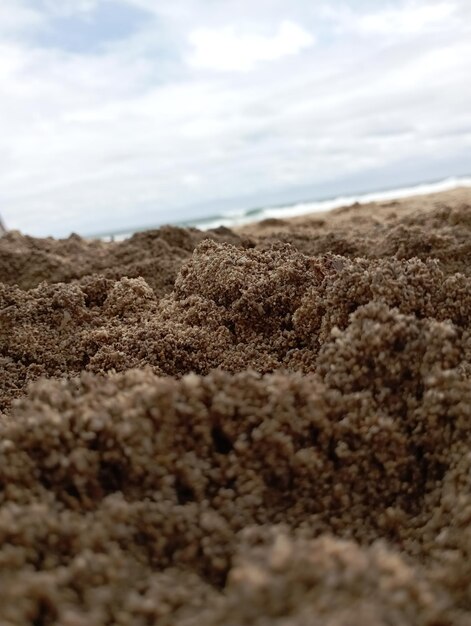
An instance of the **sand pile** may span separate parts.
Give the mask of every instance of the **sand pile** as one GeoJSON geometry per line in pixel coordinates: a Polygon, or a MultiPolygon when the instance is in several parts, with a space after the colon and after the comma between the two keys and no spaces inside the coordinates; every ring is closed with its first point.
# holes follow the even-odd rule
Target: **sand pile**
{"type": "Polygon", "coordinates": [[[248,239],[223,228],[204,233],[195,229],[183,229],[167,226],[157,230],[138,233],[123,241],[110,244],[97,240],[86,240],[74,234],[63,240],[55,240],[51,238],[40,239],[22,235],[15,230],[2,236],[0,248],[0,280],[6,284],[17,285],[23,289],[30,289],[45,281],[50,284],[65,282],[77,282],[86,277],[96,274],[115,280],[124,277],[143,277],[158,295],[171,291],[179,269],[184,261],[189,258],[196,245],[205,239],[209,238],[219,242],[228,242],[243,246],[250,244],[248,239]]]}
{"type": "Polygon", "coordinates": [[[463,205],[422,209],[414,208],[418,231],[408,231],[407,247],[396,236],[412,213],[398,211],[378,228],[362,226],[373,245],[360,257],[328,249],[327,241],[338,235],[338,214],[350,238],[367,236],[355,230],[357,209],[335,213],[322,227],[304,224],[303,241],[324,241],[325,249],[307,254],[296,224],[285,223],[278,239],[261,224],[243,237],[223,230],[204,242],[204,234],[168,229],[138,236],[132,245],[26,239],[15,233],[0,241],[0,372],[0,624],[4,626],[198,625],[465,626],[471,622],[471,369],[471,275],[454,271],[466,263],[466,235],[471,224],[463,205]],[[434,238],[439,237],[419,259],[403,252],[434,238]],[[445,230],[447,241],[456,241],[460,254],[440,257],[445,230]],[[61,255],[63,269],[40,284],[54,259],[61,255]],[[21,257],[20,286],[14,286],[13,268],[21,257]],[[389,254],[377,252],[386,240],[398,242],[389,254]],[[172,288],[164,287],[169,266],[176,275],[172,288]],[[28,266],[27,250],[43,250],[42,261],[34,254],[28,266]]]}

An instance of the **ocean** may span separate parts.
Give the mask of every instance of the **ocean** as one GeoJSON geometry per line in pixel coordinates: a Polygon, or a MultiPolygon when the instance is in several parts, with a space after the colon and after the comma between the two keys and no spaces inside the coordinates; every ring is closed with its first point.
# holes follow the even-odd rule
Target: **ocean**
{"type": "MultiPolygon", "coordinates": [[[[195,227],[201,230],[207,230],[224,226],[230,228],[269,218],[283,219],[316,212],[326,212],[333,209],[358,203],[362,204],[392,200],[446,191],[462,187],[471,187],[471,177],[451,177],[437,182],[419,184],[414,186],[371,192],[355,195],[342,195],[331,198],[318,200],[309,200],[297,203],[236,210],[230,210],[193,220],[170,222],[165,223],[183,227],[195,227]]],[[[111,232],[99,237],[104,240],[113,240],[117,241],[125,239],[140,231],[158,227],[164,224],[161,223],[131,230],[111,232]]]]}

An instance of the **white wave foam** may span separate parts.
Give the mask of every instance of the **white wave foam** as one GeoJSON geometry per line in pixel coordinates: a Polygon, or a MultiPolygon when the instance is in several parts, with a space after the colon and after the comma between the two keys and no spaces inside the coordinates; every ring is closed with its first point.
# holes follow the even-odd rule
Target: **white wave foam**
{"type": "Polygon", "coordinates": [[[292,217],[309,213],[328,211],[333,209],[351,205],[356,203],[365,204],[372,202],[379,202],[423,195],[452,190],[461,187],[471,187],[471,177],[463,178],[453,177],[435,183],[421,184],[416,186],[352,196],[340,196],[330,200],[315,202],[302,203],[290,206],[267,208],[262,211],[262,216],[257,216],[257,220],[272,217],[280,218],[285,217],[292,217]]]}
{"type": "MultiPolygon", "coordinates": [[[[364,194],[339,196],[328,200],[303,202],[285,206],[268,207],[258,210],[236,209],[226,211],[220,216],[187,222],[188,224],[203,230],[215,229],[221,226],[234,227],[269,218],[288,218],[311,213],[323,212],[357,203],[362,204],[373,202],[380,202],[452,190],[461,187],[471,187],[471,177],[451,177],[435,183],[421,184],[414,186],[364,194]]],[[[131,230],[127,233],[122,233],[100,237],[104,240],[121,241],[131,236],[135,231],[131,230]]]]}

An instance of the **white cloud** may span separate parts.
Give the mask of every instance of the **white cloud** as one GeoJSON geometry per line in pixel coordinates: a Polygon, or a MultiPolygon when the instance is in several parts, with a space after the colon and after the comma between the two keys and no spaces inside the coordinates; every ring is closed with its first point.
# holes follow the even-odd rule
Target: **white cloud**
{"type": "Polygon", "coordinates": [[[183,176],[182,181],[183,184],[189,187],[196,187],[200,185],[202,181],[200,176],[199,175],[190,173],[183,176]]]}
{"type": "Polygon", "coordinates": [[[446,2],[418,4],[415,1],[398,7],[379,11],[375,13],[367,14],[359,18],[356,25],[360,31],[369,34],[383,35],[392,33],[400,35],[407,34],[415,34],[423,32],[430,29],[440,29],[444,20],[446,20],[455,13],[457,6],[452,2],[446,2]]]}
{"type": "Polygon", "coordinates": [[[2,0],[0,7],[0,37],[4,38],[6,37],[10,39],[13,37],[32,30],[41,26],[44,22],[44,15],[40,12],[28,6],[20,0],[2,0]]]}
{"type": "Polygon", "coordinates": [[[377,3],[372,10],[360,11],[355,7],[344,3],[337,5],[333,4],[323,5],[320,10],[321,14],[333,23],[337,34],[347,34],[360,35],[364,37],[386,37],[390,39],[398,39],[430,33],[438,33],[443,32],[447,25],[464,19],[468,7],[459,5],[463,0],[450,0],[445,2],[441,0],[396,0],[386,6],[377,3]]]}
{"type": "Polygon", "coordinates": [[[288,21],[283,21],[279,26],[276,33],[270,36],[237,31],[232,25],[216,30],[203,28],[193,31],[190,35],[189,39],[193,47],[193,51],[189,59],[190,65],[197,68],[204,68],[222,71],[247,71],[252,69],[260,62],[277,60],[287,56],[295,55],[314,43],[314,36],[295,23],[288,21]]]}

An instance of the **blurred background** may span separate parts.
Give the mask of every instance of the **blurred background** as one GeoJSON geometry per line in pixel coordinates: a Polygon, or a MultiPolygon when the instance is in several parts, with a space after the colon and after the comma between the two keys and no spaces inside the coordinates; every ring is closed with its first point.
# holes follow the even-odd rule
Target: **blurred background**
{"type": "Polygon", "coordinates": [[[230,224],[257,217],[305,210],[314,201],[407,187],[455,177],[441,185],[452,186],[471,173],[471,2],[467,0],[290,0],[1,0],[0,15],[0,214],[7,227],[35,235],[68,236],[72,231],[86,236],[128,232],[165,223],[230,224]],[[272,209],[294,204],[294,209],[272,209]]]}

